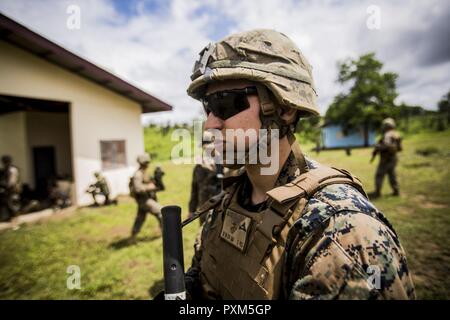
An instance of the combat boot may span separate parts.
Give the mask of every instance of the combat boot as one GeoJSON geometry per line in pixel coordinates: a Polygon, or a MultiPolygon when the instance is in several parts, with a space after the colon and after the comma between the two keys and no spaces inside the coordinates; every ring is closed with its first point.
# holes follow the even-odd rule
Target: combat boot
{"type": "Polygon", "coordinates": [[[368,193],[368,197],[371,199],[376,199],[381,197],[381,195],[380,191],[373,191],[375,192],[368,193]]]}

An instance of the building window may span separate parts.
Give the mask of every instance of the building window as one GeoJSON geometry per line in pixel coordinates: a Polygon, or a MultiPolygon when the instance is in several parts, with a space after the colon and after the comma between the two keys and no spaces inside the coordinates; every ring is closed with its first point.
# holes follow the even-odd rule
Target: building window
{"type": "Polygon", "coordinates": [[[124,140],[116,140],[114,141],[100,141],[101,150],[102,168],[104,170],[120,168],[127,166],[126,155],[126,148],[124,140]]]}

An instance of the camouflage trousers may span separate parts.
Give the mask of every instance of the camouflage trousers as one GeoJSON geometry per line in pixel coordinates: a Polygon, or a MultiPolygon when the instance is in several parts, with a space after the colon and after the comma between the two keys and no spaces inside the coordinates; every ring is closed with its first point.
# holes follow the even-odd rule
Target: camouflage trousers
{"type": "Polygon", "coordinates": [[[375,178],[376,193],[380,194],[385,174],[388,175],[390,185],[394,193],[399,193],[399,187],[396,174],[397,158],[392,158],[390,159],[381,159],[378,165],[376,173],[375,178]]]}
{"type": "Polygon", "coordinates": [[[98,204],[97,197],[97,195],[101,195],[105,198],[104,199],[103,205],[106,205],[110,203],[109,197],[109,193],[104,192],[100,191],[101,192],[92,192],[91,194],[93,198],[95,204],[98,204]]]}
{"type": "Polygon", "coordinates": [[[133,225],[132,232],[132,236],[137,235],[140,231],[146,219],[148,213],[154,216],[158,221],[160,228],[162,229],[161,205],[153,199],[148,199],[144,201],[138,201],[138,211],[133,225]]]}

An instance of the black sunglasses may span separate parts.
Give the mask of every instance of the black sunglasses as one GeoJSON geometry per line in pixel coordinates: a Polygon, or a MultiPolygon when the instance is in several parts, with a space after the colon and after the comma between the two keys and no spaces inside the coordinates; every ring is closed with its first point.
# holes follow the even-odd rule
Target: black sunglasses
{"type": "Polygon", "coordinates": [[[215,116],[223,120],[225,120],[249,108],[250,106],[247,97],[249,95],[257,94],[257,89],[253,86],[244,88],[221,91],[210,94],[206,96],[202,99],[203,106],[206,113],[208,115],[212,112],[215,116]]]}

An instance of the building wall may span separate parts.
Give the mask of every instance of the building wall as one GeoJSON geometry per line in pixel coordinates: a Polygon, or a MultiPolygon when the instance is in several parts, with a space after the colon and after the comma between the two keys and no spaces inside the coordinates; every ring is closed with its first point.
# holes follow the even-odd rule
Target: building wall
{"type": "Polygon", "coordinates": [[[33,188],[35,187],[33,161],[33,147],[46,146],[54,146],[56,155],[56,165],[57,175],[72,175],[71,161],[69,121],[68,114],[62,114],[39,112],[14,112],[0,115],[0,155],[7,154],[12,155],[14,163],[20,170],[20,174],[21,182],[29,184],[33,188]]]}
{"type": "MultiPolygon", "coordinates": [[[[339,148],[356,147],[360,147],[364,146],[364,130],[362,129],[349,132],[345,135],[344,134],[341,127],[337,125],[329,125],[323,128],[322,127],[323,148],[339,148]]],[[[370,130],[368,139],[369,145],[373,145],[375,142],[375,132],[372,130],[370,130]]]]}
{"type": "Polygon", "coordinates": [[[7,154],[12,156],[14,165],[19,168],[21,176],[21,180],[28,183],[30,180],[30,175],[28,171],[28,150],[26,142],[26,120],[24,112],[14,112],[0,115],[0,157],[7,154]]]}
{"type": "Polygon", "coordinates": [[[143,139],[143,132],[140,121],[141,109],[140,105],[101,86],[52,64],[23,50],[0,40],[0,65],[1,75],[9,75],[0,77],[0,94],[12,95],[53,100],[65,101],[70,103],[70,115],[71,141],[73,160],[73,169],[76,187],[76,199],[79,204],[87,204],[91,202],[90,197],[84,191],[93,179],[93,172],[101,169],[100,146],[100,140],[126,140],[127,164],[125,168],[111,170],[104,173],[110,184],[113,195],[128,192],[128,178],[136,168],[135,159],[144,150],[143,139]]]}

